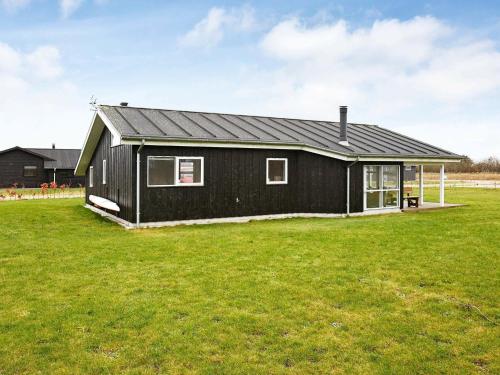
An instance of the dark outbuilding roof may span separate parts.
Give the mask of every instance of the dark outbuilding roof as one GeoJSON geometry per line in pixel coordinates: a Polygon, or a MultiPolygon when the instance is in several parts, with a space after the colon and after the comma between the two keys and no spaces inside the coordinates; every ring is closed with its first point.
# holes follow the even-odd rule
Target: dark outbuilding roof
{"type": "Polygon", "coordinates": [[[81,149],[69,149],[35,148],[27,148],[26,150],[36,154],[44,156],[46,159],[44,163],[44,167],[48,169],[54,169],[52,168],[63,169],[75,169],[79,158],[80,153],[81,149]]]}
{"type": "Polygon", "coordinates": [[[54,160],[42,154],[29,150],[31,149],[27,149],[17,146],[11,148],[3,150],[0,151],[0,154],[4,154],[9,152],[17,150],[25,152],[32,155],[43,159],[47,161],[52,161],[54,160]]]}
{"type": "Polygon", "coordinates": [[[122,139],[129,140],[137,139],[160,140],[215,141],[259,143],[268,144],[296,144],[334,152],[348,156],[361,156],[443,158],[459,159],[461,156],[376,125],[348,123],[348,136],[349,146],[339,145],[339,132],[340,126],[338,122],[244,115],[185,111],[104,105],[99,105],[99,109],[112,124],[122,139]]]}

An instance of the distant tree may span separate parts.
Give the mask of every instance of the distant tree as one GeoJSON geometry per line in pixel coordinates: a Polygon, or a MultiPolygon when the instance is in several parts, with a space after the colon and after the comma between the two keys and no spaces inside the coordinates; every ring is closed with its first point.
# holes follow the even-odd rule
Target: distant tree
{"type": "Polygon", "coordinates": [[[500,172],[500,160],[496,157],[492,156],[479,162],[475,164],[475,168],[476,168],[478,172],[500,172]]]}
{"type": "MultiPolygon", "coordinates": [[[[495,173],[500,173],[500,161],[496,156],[491,156],[485,159],[475,162],[469,157],[465,156],[459,163],[448,163],[446,166],[446,171],[452,173],[478,173],[482,172],[495,173]]],[[[440,168],[436,166],[432,166],[425,169],[431,172],[437,172],[440,168]]]]}

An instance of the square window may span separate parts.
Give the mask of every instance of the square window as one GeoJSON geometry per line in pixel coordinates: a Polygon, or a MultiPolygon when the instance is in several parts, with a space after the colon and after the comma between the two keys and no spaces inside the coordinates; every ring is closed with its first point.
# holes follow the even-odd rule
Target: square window
{"type": "Polygon", "coordinates": [[[187,184],[202,184],[202,158],[178,158],[178,182],[180,185],[187,184]]]}
{"type": "Polygon", "coordinates": [[[37,174],[37,167],[35,166],[24,166],[23,176],[26,177],[35,177],[37,174]]]}
{"type": "Polygon", "coordinates": [[[171,186],[175,185],[175,157],[148,157],[148,186],[171,186]]]}
{"type": "Polygon", "coordinates": [[[267,184],[287,184],[288,173],[287,168],[287,158],[267,158],[267,184]]]}

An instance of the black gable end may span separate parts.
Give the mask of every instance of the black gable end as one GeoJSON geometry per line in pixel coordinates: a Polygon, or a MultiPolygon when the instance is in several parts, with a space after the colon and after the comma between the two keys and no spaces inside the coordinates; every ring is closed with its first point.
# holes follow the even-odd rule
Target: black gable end
{"type": "Polygon", "coordinates": [[[14,186],[30,188],[38,187],[43,183],[48,181],[48,175],[44,167],[44,163],[45,159],[41,156],[25,150],[21,148],[18,147],[0,152],[0,187],[6,188],[14,186]],[[25,167],[29,167],[29,171],[25,172],[25,167]]]}

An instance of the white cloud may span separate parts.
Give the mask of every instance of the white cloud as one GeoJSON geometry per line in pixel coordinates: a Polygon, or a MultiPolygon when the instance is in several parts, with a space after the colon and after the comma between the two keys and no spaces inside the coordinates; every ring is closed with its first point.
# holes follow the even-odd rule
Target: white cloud
{"type": "Polygon", "coordinates": [[[206,17],[199,22],[187,33],[180,39],[181,45],[185,46],[209,48],[218,44],[223,38],[226,33],[230,31],[249,31],[253,29],[255,25],[254,10],[247,6],[239,8],[235,8],[228,10],[224,8],[214,7],[210,9],[206,17]]]}
{"type": "Polygon", "coordinates": [[[2,5],[6,10],[10,12],[14,12],[27,6],[30,4],[31,0],[2,0],[2,5]]]}
{"type": "Polygon", "coordinates": [[[36,75],[40,78],[48,78],[46,79],[54,78],[60,76],[62,72],[62,68],[60,64],[60,54],[58,49],[52,46],[41,46],[36,49],[25,58],[27,62],[33,69],[36,75]]]}
{"type": "Polygon", "coordinates": [[[61,75],[63,71],[60,60],[60,52],[56,47],[49,45],[43,45],[38,47],[30,53],[23,53],[14,49],[7,44],[0,42],[0,73],[4,79],[8,76],[26,79],[52,79],[61,75]]]}
{"type": "Polygon", "coordinates": [[[375,123],[395,129],[458,152],[467,152],[477,156],[483,153],[500,153],[490,136],[494,134],[500,139],[498,120],[496,104],[485,104],[500,101],[500,52],[492,42],[455,29],[433,17],[417,17],[406,21],[392,19],[376,21],[368,28],[350,28],[346,21],[340,20],[335,22],[306,25],[297,18],[288,19],[277,24],[261,40],[262,51],[276,62],[277,67],[268,71],[260,67],[248,73],[242,80],[239,95],[255,102],[258,107],[270,113],[303,117],[330,119],[338,119],[338,105],[350,105],[349,117],[353,121],[375,123]],[[471,123],[477,122],[477,111],[487,110],[488,116],[483,117],[477,127],[484,130],[476,137],[483,139],[470,144],[471,123]],[[486,124],[492,128],[488,132],[485,128],[486,124]]]}
{"type": "Polygon", "coordinates": [[[84,0],[59,0],[59,2],[61,14],[63,18],[67,18],[72,14],[82,5],[83,1],[84,0]]]}
{"type": "Polygon", "coordinates": [[[5,72],[12,72],[17,70],[20,66],[21,62],[21,58],[20,54],[8,45],[0,42],[0,73],[5,72]]]}
{"type": "Polygon", "coordinates": [[[79,146],[84,134],[75,137],[74,133],[79,131],[72,125],[80,118],[88,118],[87,106],[81,106],[83,101],[74,85],[64,79],[62,75],[63,68],[61,64],[59,51],[54,46],[40,46],[27,53],[19,51],[4,43],[0,43],[0,131],[2,135],[0,139],[0,149],[11,147],[15,145],[37,147],[50,147],[51,142],[55,142],[63,147],[72,147],[79,146]],[[73,143],[67,142],[74,139],[73,143]]]}

